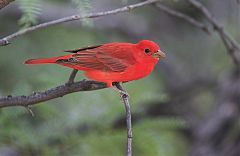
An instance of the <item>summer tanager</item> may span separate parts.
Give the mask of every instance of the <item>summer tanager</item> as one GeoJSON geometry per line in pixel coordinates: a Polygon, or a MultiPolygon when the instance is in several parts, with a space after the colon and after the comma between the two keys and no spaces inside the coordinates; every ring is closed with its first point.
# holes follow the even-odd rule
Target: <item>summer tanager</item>
{"type": "Polygon", "coordinates": [[[25,64],[57,64],[75,69],[84,71],[86,76],[87,77],[93,80],[106,83],[108,87],[111,87],[113,82],[126,82],[139,79],[149,75],[152,70],[159,60],[165,57],[165,53],[162,52],[159,47],[155,42],[147,40],[143,40],[135,44],[129,43],[122,43],[118,42],[108,43],[102,45],[92,46],[84,48],[73,50],[67,50],[67,52],[73,53],[66,55],[57,57],[49,58],[32,59],[25,61],[25,64]]]}

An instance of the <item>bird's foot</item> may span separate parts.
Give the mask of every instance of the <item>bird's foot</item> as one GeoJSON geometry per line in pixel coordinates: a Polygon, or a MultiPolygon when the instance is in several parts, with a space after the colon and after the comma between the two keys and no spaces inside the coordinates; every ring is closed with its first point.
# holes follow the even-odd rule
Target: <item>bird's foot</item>
{"type": "Polygon", "coordinates": [[[120,89],[115,85],[113,85],[112,88],[117,91],[119,92],[121,98],[125,98],[130,97],[128,93],[124,90],[120,89]]]}

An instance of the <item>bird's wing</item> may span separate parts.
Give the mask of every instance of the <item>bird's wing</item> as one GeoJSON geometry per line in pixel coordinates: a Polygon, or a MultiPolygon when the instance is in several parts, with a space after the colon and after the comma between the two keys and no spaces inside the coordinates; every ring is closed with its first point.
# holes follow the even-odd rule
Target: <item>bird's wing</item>
{"type": "Polygon", "coordinates": [[[102,48],[98,46],[94,48],[92,47],[90,48],[80,49],[80,51],[71,51],[77,54],[73,54],[70,58],[66,59],[59,60],[58,63],[69,64],[76,66],[82,67],[93,70],[100,70],[106,72],[121,72],[125,71],[128,67],[136,63],[135,59],[131,51],[127,48],[121,48],[119,49],[118,47],[102,48]]]}

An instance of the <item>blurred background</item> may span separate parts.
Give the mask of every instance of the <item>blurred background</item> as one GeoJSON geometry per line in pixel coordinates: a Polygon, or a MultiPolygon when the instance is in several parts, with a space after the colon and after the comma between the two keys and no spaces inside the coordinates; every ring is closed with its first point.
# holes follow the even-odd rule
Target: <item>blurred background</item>
{"type": "MultiPolygon", "coordinates": [[[[236,156],[240,155],[240,139],[239,110],[228,103],[224,103],[222,87],[228,74],[232,72],[233,64],[218,34],[213,31],[210,35],[182,20],[168,15],[151,4],[132,11],[93,19],[65,23],[37,30],[19,37],[12,41],[10,45],[0,47],[0,96],[15,95],[27,95],[35,91],[43,91],[62,84],[66,82],[72,70],[68,68],[52,65],[27,66],[22,63],[29,58],[48,57],[64,55],[63,50],[73,49],[110,42],[130,42],[135,43],[142,39],[148,39],[157,42],[166,53],[168,58],[161,61],[150,76],[140,80],[123,84],[130,95],[130,101],[133,118],[133,153],[137,156],[150,156],[221,155],[236,156]]],[[[77,155],[100,156],[125,155],[126,139],[125,116],[124,107],[117,93],[111,89],[103,89],[89,92],[78,92],[32,106],[35,117],[31,116],[25,108],[19,107],[7,107],[0,110],[0,156],[73,156],[77,155]]],[[[0,34],[1,38],[26,27],[78,13],[83,15],[89,13],[115,9],[123,6],[140,2],[136,0],[132,1],[128,0],[53,0],[49,1],[27,0],[17,0],[0,10],[0,34]]],[[[236,0],[206,0],[201,2],[214,14],[216,18],[235,39],[240,41],[239,27],[240,23],[240,3],[236,0]]],[[[204,23],[206,19],[194,8],[184,1],[160,1],[165,5],[184,13],[204,23]]],[[[76,80],[80,80],[86,77],[79,71],[76,80]]]]}

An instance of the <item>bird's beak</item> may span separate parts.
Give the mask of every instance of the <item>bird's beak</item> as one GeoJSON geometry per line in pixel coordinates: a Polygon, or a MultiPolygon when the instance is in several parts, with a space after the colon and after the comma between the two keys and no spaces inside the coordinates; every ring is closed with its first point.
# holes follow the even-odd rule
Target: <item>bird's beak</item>
{"type": "Polygon", "coordinates": [[[159,59],[165,58],[166,57],[165,53],[160,50],[159,49],[156,53],[152,54],[153,57],[159,59]]]}

